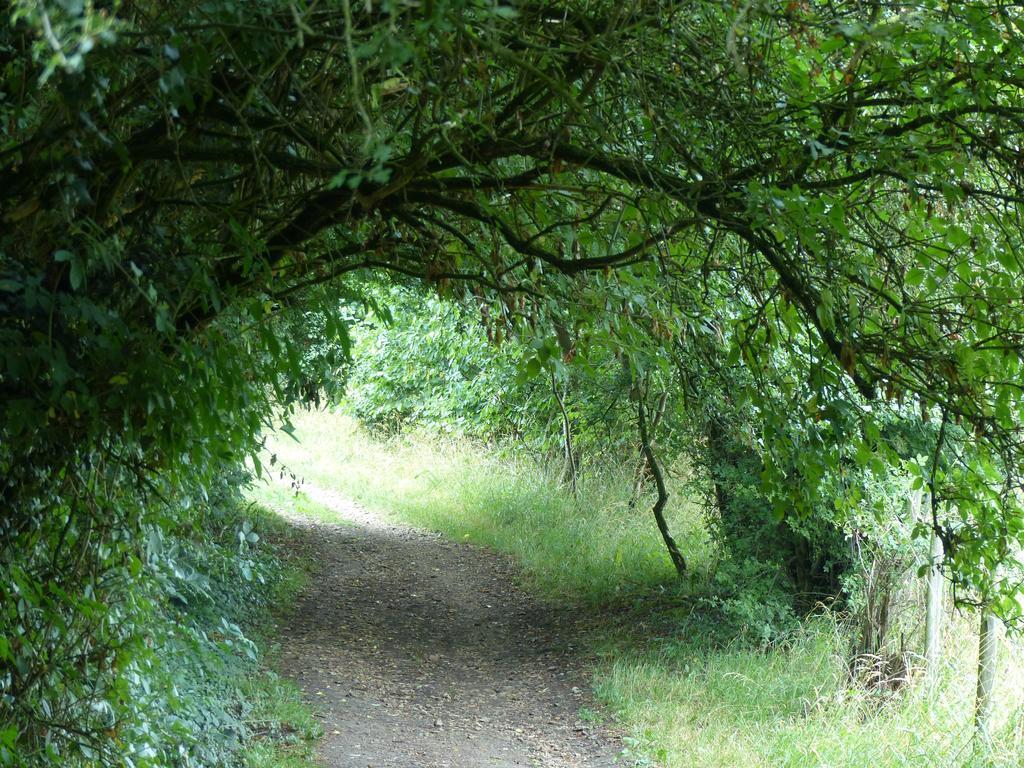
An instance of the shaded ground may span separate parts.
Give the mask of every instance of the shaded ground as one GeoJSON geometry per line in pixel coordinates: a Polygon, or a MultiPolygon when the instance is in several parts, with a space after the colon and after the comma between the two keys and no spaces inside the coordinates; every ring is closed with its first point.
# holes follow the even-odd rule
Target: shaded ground
{"type": "Polygon", "coordinates": [[[619,746],[602,730],[580,720],[580,708],[590,706],[586,676],[573,645],[576,630],[571,619],[516,588],[516,571],[507,560],[488,550],[448,541],[433,534],[387,523],[365,510],[322,490],[304,487],[304,494],[338,512],[353,525],[338,525],[292,516],[302,554],[315,564],[312,582],[280,626],[283,672],[298,683],[321,716],[325,732],[319,758],[330,768],[505,768],[524,766],[596,768],[615,765],[619,746]]]}

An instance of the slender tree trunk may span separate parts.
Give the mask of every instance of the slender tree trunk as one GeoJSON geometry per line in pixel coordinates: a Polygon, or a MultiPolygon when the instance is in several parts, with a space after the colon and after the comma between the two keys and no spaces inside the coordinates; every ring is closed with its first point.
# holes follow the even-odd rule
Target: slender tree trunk
{"type": "Polygon", "coordinates": [[[640,499],[649,471],[645,457],[641,448],[641,457],[637,464],[633,486],[628,503],[628,508],[633,511],[640,499]]]}
{"type": "Polygon", "coordinates": [[[979,639],[977,689],[976,699],[975,722],[977,732],[984,740],[989,738],[994,701],[993,696],[998,670],[999,621],[988,606],[982,609],[979,639]]]}
{"type": "Polygon", "coordinates": [[[644,401],[641,396],[638,400],[638,423],[642,449],[656,485],[658,496],[653,508],[653,513],[658,527],[678,575],[683,576],[686,571],[686,562],[669,531],[663,512],[669,496],[665,486],[663,475],[650,442],[648,432],[644,401]]]}
{"type": "Polygon", "coordinates": [[[943,557],[943,542],[933,530],[931,537],[927,586],[927,596],[925,638],[925,657],[928,675],[933,675],[937,668],[941,657],[941,644],[944,619],[943,607],[944,593],[944,581],[941,569],[941,564],[943,557]]]}
{"type": "Polygon", "coordinates": [[[554,371],[551,371],[551,377],[552,391],[559,407],[562,419],[563,435],[563,450],[565,461],[565,479],[569,484],[574,495],[577,493],[578,468],[573,447],[571,423],[565,407],[563,398],[558,389],[554,371]]]}
{"type": "MultiPolygon", "coordinates": [[[[642,445],[639,452],[634,485],[628,505],[631,511],[639,501],[645,485],[651,477],[651,469],[642,445]]],[[[667,391],[660,395],[654,416],[651,421],[650,430],[651,439],[654,439],[666,408],[667,398],[667,391]]]]}
{"type": "Polygon", "coordinates": [[[941,656],[941,643],[944,620],[943,610],[944,584],[941,568],[943,557],[943,542],[934,530],[934,510],[929,510],[932,500],[930,494],[911,491],[907,500],[908,512],[910,519],[927,524],[932,529],[927,563],[926,593],[925,642],[924,656],[926,664],[926,673],[930,678],[936,670],[941,656]]]}

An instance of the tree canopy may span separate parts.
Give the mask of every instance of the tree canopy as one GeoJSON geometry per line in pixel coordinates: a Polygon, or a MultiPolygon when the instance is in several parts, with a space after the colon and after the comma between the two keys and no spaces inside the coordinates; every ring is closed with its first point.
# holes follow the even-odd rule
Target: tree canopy
{"type": "MultiPolygon", "coordinates": [[[[316,295],[326,307],[359,271],[401,272],[478,302],[486,320],[507,333],[536,320],[570,330],[570,346],[629,344],[636,327],[667,344],[710,332],[752,372],[767,410],[769,389],[782,396],[786,418],[827,423],[840,402],[858,405],[860,461],[887,458],[876,422],[887,408],[914,407],[962,429],[955,456],[921,464],[936,499],[955,500],[961,519],[933,523],[965,562],[991,564],[1011,555],[1023,522],[1018,500],[1021,441],[1020,152],[1024,66],[1018,18],[997,3],[698,3],[280,2],[223,2],[123,3],[108,9],[78,2],[15,3],[4,35],[3,272],[5,433],[27,439],[112,439],[134,430],[172,454],[194,433],[231,442],[258,428],[240,385],[261,376],[235,352],[215,352],[235,336],[270,351],[274,367],[289,358],[265,318],[316,295]],[[250,418],[230,439],[221,430],[227,413],[250,418]]],[[[839,454],[825,450],[822,465],[786,482],[813,491],[815,477],[840,468],[839,454]]]]}

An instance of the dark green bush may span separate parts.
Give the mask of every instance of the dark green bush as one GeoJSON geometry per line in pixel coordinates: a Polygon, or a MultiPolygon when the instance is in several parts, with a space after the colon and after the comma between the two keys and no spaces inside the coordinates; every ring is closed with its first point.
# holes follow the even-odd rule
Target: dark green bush
{"type": "Polygon", "coordinates": [[[6,545],[0,565],[0,722],[4,723],[0,743],[0,765],[48,766],[105,765],[143,766],[240,765],[242,748],[253,735],[248,721],[253,705],[244,692],[246,679],[261,674],[256,646],[241,627],[258,619],[276,582],[282,578],[282,565],[260,541],[262,518],[243,504],[238,487],[244,476],[228,473],[209,491],[162,501],[151,495],[145,508],[132,507],[133,496],[114,486],[102,525],[75,519],[72,505],[59,530],[45,518],[33,521],[4,520],[6,545]]]}
{"type": "Polygon", "coordinates": [[[725,643],[737,641],[763,646],[785,639],[799,626],[799,619],[795,611],[792,591],[775,563],[761,561],[752,557],[740,558],[730,556],[719,564],[710,583],[706,596],[699,598],[698,615],[707,620],[701,622],[702,632],[711,634],[716,642],[725,643]]]}

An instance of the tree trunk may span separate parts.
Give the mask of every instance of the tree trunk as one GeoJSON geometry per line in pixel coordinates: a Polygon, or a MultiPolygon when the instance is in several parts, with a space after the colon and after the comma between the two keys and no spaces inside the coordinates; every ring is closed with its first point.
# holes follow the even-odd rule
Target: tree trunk
{"type": "Polygon", "coordinates": [[[994,707],[993,695],[998,671],[998,620],[988,606],[982,609],[979,639],[977,691],[976,698],[975,724],[978,735],[987,740],[990,734],[991,718],[994,707]]]}
{"type": "Polygon", "coordinates": [[[943,543],[937,534],[932,530],[929,554],[929,568],[927,580],[927,595],[925,637],[925,655],[927,675],[933,675],[938,666],[941,655],[941,643],[944,620],[943,610],[944,582],[941,567],[943,556],[943,543]]]}
{"type": "Polygon", "coordinates": [[[941,568],[943,557],[943,542],[934,530],[935,510],[928,511],[933,500],[930,494],[911,491],[907,499],[908,513],[911,520],[929,525],[931,532],[927,564],[926,593],[925,642],[924,656],[926,665],[926,673],[930,678],[937,668],[941,655],[941,643],[944,620],[943,610],[944,584],[941,568]]]}
{"type": "MultiPolygon", "coordinates": [[[[639,452],[634,485],[628,504],[629,509],[633,510],[640,499],[645,485],[652,477],[651,469],[642,445],[639,452]]],[[[650,436],[653,440],[665,411],[668,394],[666,390],[660,395],[655,413],[650,426],[650,436]]]]}
{"type": "Polygon", "coordinates": [[[644,401],[641,396],[638,400],[638,423],[642,449],[655,482],[658,496],[653,508],[653,513],[658,527],[678,575],[683,576],[686,571],[686,562],[669,531],[663,512],[669,496],[666,489],[662,472],[657,460],[650,442],[648,433],[644,401]]]}
{"type": "Polygon", "coordinates": [[[573,448],[571,423],[565,407],[563,398],[558,389],[554,371],[551,371],[551,381],[553,393],[561,413],[563,432],[563,450],[565,461],[564,475],[574,495],[577,493],[578,466],[573,448]]]}

